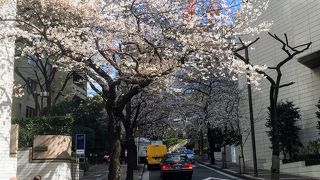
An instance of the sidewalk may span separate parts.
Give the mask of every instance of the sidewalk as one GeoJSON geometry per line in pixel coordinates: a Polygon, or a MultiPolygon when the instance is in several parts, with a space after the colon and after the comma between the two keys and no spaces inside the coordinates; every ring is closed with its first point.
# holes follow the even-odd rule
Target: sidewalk
{"type": "MultiPolygon", "coordinates": [[[[90,171],[86,172],[85,176],[81,177],[80,180],[108,180],[107,175],[108,177],[108,165],[102,164],[98,164],[96,165],[92,165],[89,170],[90,171]]],[[[144,170],[144,164],[138,164],[138,169],[136,170],[134,170],[134,180],[140,180],[141,178],[141,176],[144,170]]],[[[125,180],[126,177],[127,165],[121,165],[120,173],[121,175],[121,180],[125,180]]]]}
{"type": "MultiPolygon", "coordinates": [[[[231,175],[245,179],[256,180],[267,180],[271,179],[271,174],[269,170],[265,170],[259,169],[258,172],[258,177],[254,177],[254,173],[253,168],[249,167],[246,167],[246,173],[244,174],[240,174],[240,170],[238,165],[236,163],[228,162],[227,163],[227,167],[226,169],[222,169],[222,162],[221,160],[217,160],[215,161],[216,163],[215,165],[211,165],[210,163],[210,159],[206,159],[208,158],[204,159],[197,159],[198,164],[199,163],[218,170],[222,171],[231,175]]],[[[280,175],[280,179],[300,180],[315,180],[315,178],[306,177],[294,175],[284,174],[286,173],[281,173],[280,175]]]]}

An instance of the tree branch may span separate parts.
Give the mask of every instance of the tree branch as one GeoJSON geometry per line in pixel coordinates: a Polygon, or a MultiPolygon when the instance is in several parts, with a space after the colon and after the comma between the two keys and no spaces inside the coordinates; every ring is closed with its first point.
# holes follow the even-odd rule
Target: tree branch
{"type": "Polygon", "coordinates": [[[292,82],[284,84],[283,84],[278,87],[281,88],[289,86],[294,84],[296,82],[292,82]]]}

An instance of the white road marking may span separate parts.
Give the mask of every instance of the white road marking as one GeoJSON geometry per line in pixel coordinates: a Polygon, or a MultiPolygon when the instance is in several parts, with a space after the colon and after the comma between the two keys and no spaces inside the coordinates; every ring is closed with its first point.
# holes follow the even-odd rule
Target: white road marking
{"type": "Polygon", "coordinates": [[[228,179],[224,179],[211,177],[209,177],[202,180],[230,180],[228,179]]]}
{"type": "Polygon", "coordinates": [[[145,171],[142,176],[142,180],[149,180],[149,171],[145,171]]]}
{"type": "Polygon", "coordinates": [[[279,178],[282,180],[288,180],[292,179],[293,180],[297,180],[301,179],[302,180],[306,178],[279,178]]]}
{"type": "Polygon", "coordinates": [[[217,173],[218,173],[225,176],[229,177],[230,178],[239,179],[241,178],[235,177],[233,176],[225,173],[212,168],[206,166],[198,163],[195,163],[199,166],[201,166],[216,172],[217,173]]]}

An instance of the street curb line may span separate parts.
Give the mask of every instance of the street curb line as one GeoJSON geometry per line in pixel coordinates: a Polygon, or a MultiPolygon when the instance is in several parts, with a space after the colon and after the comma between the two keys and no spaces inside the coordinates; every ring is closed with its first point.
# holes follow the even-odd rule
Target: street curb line
{"type": "Polygon", "coordinates": [[[210,167],[223,172],[231,175],[234,176],[245,179],[252,180],[265,180],[265,179],[257,177],[253,177],[249,175],[243,174],[238,174],[237,172],[227,169],[223,169],[215,165],[209,165],[199,161],[196,161],[200,164],[204,165],[208,167],[210,167]]]}
{"type": "Polygon", "coordinates": [[[145,172],[145,168],[146,164],[144,164],[143,167],[142,171],[140,175],[139,179],[142,180],[144,172],[145,172]]]}

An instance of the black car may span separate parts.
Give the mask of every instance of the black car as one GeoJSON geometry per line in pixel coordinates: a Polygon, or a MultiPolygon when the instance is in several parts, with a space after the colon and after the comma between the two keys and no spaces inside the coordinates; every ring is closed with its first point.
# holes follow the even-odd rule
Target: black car
{"type": "Polygon", "coordinates": [[[174,154],[166,154],[162,160],[160,164],[160,174],[163,180],[168,179],[172,177],[183,177],[187,179],[187,180],[191,180],[192,179],[193,169],[192,163],[189,160],[186,155],[181,154],[177,153],[172,153],[174,154]]]}

